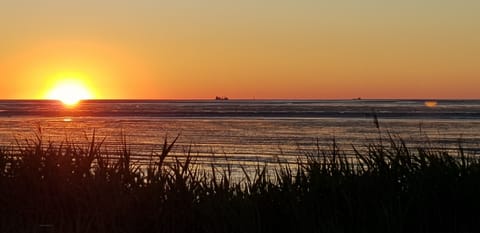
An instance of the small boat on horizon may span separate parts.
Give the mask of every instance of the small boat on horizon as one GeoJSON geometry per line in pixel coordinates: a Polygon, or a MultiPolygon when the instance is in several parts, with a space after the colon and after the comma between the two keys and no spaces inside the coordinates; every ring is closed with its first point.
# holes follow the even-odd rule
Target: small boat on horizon
{"type": "Polygon", "coordinates": [[[221,100],[226,101],[224,100],[229,100],[229,98],[225,96],[217,96],[216,95],[215,100],[221,100]]]}

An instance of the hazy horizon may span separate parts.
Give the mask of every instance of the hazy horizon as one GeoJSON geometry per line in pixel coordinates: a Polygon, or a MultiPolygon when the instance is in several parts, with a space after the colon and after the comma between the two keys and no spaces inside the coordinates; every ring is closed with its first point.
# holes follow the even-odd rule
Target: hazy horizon
{"type": "MultiPolygon", "coordinates": [[[[80,101],[147,101],[213,101],[221,103],[227,103],[230,101],[430,101],[480,101],[480,98],[359,98],[303,98],[230,98],[227,100],[216,100],[214,96],[213,98],[99,98],[83,99],[80,101]]],[[[26,98],[3,98],[5,99],[0,99],[0,101],[61,101],[56,99],[32,98],[30,99],[26,98]]]]}

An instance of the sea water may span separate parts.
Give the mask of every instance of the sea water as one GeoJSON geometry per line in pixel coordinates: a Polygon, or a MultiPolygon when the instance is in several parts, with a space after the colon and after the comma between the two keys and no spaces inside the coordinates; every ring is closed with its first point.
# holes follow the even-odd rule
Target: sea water
{"type": "Polygon", "coordinates": [[[234,164],[290,162],[295,162],[297,158],[319,148],[327,150],[335,143],[346,153],[353,153],[353,148],[360,148],[390,136],[402,138],[412,147],[428,143],[430,147],[438,147],[455,150],[460,146],[470,153],[480,153],[480,101],[476,100],[275,100],[95,100],[83,101],[73,107],[66,107],[57,101],[37,100],[0,100],[0,145],[14,149],[35,139],[37,135],[41,135],[42,140],[57,143],[67,141],[86,146],[95,134],[96,141],[105,140],[104,145],[112,150],[119,149],[125,139],[134,157],[140,161],[160,152],[165,139],[170,141],[179,136],[171,154],[180,156],[190,153],[201,161],[211,161],[213,157],[220,157],[234,164]]]}

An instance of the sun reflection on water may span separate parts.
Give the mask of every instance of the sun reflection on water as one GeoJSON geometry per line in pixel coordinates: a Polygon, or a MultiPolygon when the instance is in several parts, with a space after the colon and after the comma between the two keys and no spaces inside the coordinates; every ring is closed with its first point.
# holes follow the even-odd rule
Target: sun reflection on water
{"type": "Polygon", "coordinates": [[[432,108],[436,107],[438,103],[436,102],[438,101],[425,101],[424,104],[427,108],[428,107],[432,108]]]}

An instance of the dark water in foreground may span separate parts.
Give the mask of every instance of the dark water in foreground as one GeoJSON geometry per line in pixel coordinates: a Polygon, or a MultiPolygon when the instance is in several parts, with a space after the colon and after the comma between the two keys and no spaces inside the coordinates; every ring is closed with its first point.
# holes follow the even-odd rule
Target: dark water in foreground
{"type": "Polygon", "coordinates": [[[74,108],[67,108],[55,101],[10,101],[0,101],[0,145],[14,145],[19,138],[22,144],[25,138],[33,138],[35,131],[40,127],[45,140],[62,141],[66,138],[78,143],[87,143],[86,136],[90,137],[95,128],[97,137],[105,137],[108,144],[119,144],[121,140],[121,133],[125,134],[133,152],[140,157],[159,151],[166,135],[170,138],[181,135],[174,152],[181,155],[191,144],[194,154],[207,160],[213,155],[225,157],[231,162],[246,163],[260,161],[294,161],[296,156],[315,148],[316,141],[326,147],[332,144],[333,137],[346,151],[351,150],[351,145],[359,146],[378,140],[379,132],[374,123],[374,115],[378,116],[383,136],[387,131],[405,138],[413,146],[428,140],[435,146],[450,148],[458,148],[459,139],[465,149],[478,153],[480,138],[480,100],[438,100],[436,106],[426,106],[425,100],[307,100],[240,101],[235,100],[223,101],[200,101],[106,100],[84,101],[74,108]]]}

